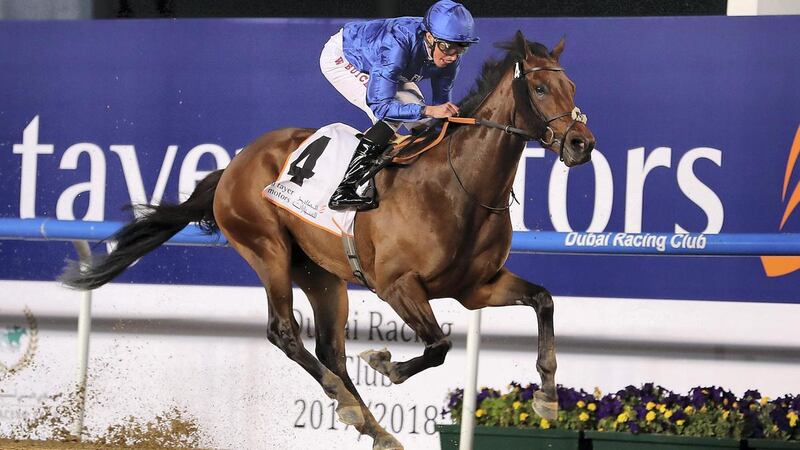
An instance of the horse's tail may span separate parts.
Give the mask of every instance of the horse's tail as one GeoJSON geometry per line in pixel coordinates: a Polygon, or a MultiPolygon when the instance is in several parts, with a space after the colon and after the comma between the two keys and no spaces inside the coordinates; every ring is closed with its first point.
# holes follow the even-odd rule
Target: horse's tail
{"type": "Polygon", "coordinates": [[[108,239],[116,241],[117,245],[111,253],[106,256],[96,257],[88,266],[76,261],[70,261],[59,280],[68,286],[82,290],[88,290],[98,288],[115,278],[138,259],[158,247],[180,231],[191,222],[198,222],[201,229],[209,235],[218,230],[213,211],[214,193],[224,170],[218,170],[206,176],[197,186],[189,198],[184,203],[176,204],[146,205],[144,214],[130,222],[108,239]]]}

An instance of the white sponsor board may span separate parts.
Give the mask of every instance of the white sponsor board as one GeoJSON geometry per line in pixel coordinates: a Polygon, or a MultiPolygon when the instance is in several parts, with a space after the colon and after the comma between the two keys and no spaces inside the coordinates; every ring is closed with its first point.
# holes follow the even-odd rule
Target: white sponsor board
{"type": "MultiPolygon", "coordinates": [[[[266,340],[266,307],[263,289],[204,286],[170,286],[113,284],[95,291],[85,426],[95,435],[130,415],[145,420],[176,406],[196,417],[206,446],[215,448],[256,449],[318,448],[320,442],[333,449],[371,449],[371,440],[336,421],[334,406],[313,379],[266,340]]],[[[771,396],[800,391],[800,336],[792,331],[800,305],[574,298],[557,297],[555,323],[558,348],[558,382],[575,388],[611,390],[651,381],[682,392],[695,385],[719,385],[740,393],[754,387],[771,396]]],[[[430,449],[439,446],[433,423],[450,423],[440,415],[448,390],[463,386],[465,365],[464,340],[468,313],[452,299],[432,302],[439,322],[455,344],[444,365],[419,374],[396,387],[355,357],[362,350],[388,347],[396,360],[420,356],[423,346],[385,303],[365,291],[351,291],[347,349],[349,373],[382,426],[397,435],[407,449],[430,449]]],[[[37,320],[36,350],[30,365],[11,375],[0,377],[0,434],[6,434],[52,395],[68,392],[74,382],[77,365],[76,320],[80,295],[51,282],[0,281],[0,331],[12,330],[15,322],[26,328],[25,306],[37,320]]],[[[539,382],[535,369],[536,325],[534,312],[525,306],[484,310],[479,384],[504,390],[510,382],[539,382]]],[[[313,351],[313,317],[302,292],[295,290],[295,306],[306,346],[313,351]]],[[[19,346],[0,345],[0,359],[7,367],[22,355],[30,339],[30,334],[20,337],[19,346]]]]}

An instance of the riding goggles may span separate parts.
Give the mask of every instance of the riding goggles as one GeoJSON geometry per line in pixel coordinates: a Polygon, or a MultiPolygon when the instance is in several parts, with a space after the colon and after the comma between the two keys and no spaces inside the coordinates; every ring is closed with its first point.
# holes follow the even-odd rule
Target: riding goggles
{"type": "Polygon", "coordinates": [[[441,40],[435,40],[434,43],[439,49],[441,52],[447,56],[459,56],[463,54],[469,49],[469,45],[468,45],[441,40]]]}

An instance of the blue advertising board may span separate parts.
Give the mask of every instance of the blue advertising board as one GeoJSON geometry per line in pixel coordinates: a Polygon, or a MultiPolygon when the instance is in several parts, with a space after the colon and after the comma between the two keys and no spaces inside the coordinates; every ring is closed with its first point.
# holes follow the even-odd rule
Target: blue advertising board
{"type": "MultiPolygon", "coordinates": [[[[532,146],[522,164],[526,179],[513,213],[517,230],[731,233],[800,232],[800,212],[793,210],[800,199],[800,170],[796,166],[800,119],[800,54],[793,44],[800,42],[800,17],[684,17],[678,18],[478,19],[481,42],[466,53],[453,97],[458,100],[471,88],[484,60],[503,54],[492,43],[510,39],[516,29],[551,48],[564,35],[567,47],[560,61],[577,86],[576,104],[587,114],[598,144],[592,163],[565,171],[554,155],[532,146]]],[[[0,22],[0,217],[51,217],[69,220],[123,220],[132,217],[120,207],[130,202],[176,201],[180,193],[188,193],[203,173],[226,165],[236,152],[265,131],[286,127],[316,127],[339,121],[364,129],[369,123],[365,115],[339,95],[320,73],[318,59],[322,46],[345,20],[267,19],[263,20],[203,20],[0,22]]],[[[800,261],[789,256],[782,259],[547,255],[511,255],[509,268],[559,295],[784,302],[799,302],[800,261]]],[[[159,249],[120,278],[119,282],[241,285],[256,285],[256,277],[232,249],[179,247],[159,249]]],[[[0,279],[54,280],[72,247],[68,245],[0,241],[0,279]]]]}

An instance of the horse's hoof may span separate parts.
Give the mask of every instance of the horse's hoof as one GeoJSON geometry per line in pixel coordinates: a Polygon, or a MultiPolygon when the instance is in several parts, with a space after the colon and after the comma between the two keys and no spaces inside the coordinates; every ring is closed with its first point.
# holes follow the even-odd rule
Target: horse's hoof
{"type": "Polygon", "coordinates": [[[551,422],[557,420],[558,414],[558,402],[550,400],[546,394],[542,391],[537,391],[534,393],[533,404],[533,408],[536,413],[543,418],[551,422]]]}
{"type": "Polygon", "coordinates": [[[364,425],[365,419],[361,410],[360,406],[341,406],[336,409],[339,419],[339,421],[345,424],[353,426],[359,426],[364,425]]]}
{"type": "Polygon", "coordinates": [[[404,450],[404,448],[400,442],[396,440],[392,435],[387,435],[376,438],[373,445],[373,450],[404,450]]]}
{"type": "Polygon", "coordinates": [[[367,363],[371,367],[380,373],[389,376],[389,363],[391,359],[391,353],[386,349],[381,350],[367,350],[359,354],[359,357],[367,363]]]}

